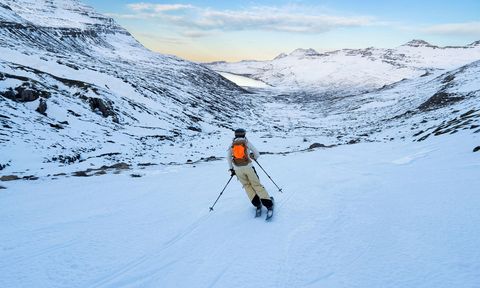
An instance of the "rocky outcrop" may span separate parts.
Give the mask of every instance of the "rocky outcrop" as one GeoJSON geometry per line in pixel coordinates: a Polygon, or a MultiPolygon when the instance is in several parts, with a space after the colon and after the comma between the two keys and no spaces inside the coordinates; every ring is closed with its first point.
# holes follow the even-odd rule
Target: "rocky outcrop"
{"type": "Polygon", "coordinates": [[[40,99],[39,105],[36,110],[39,113],[43,115],[46,115],[47,105],[46,101],[44,99],[40,99]]]}
{"type": "Polygon", "coordinates": [[[308,149],[322,148],[326,148],[327,146],[323,144],[319,143],[314,143],[310,145],[308,149]]]}
{"type": "Polygon", "coordinates": [[[0,181],[12,181],[22,179],[18,177],[19,176],[13,175],[6,175],[1,177],[0,176],[0,181]]]}
{"type": "Polygon", "coordinates": [[[89,104],[90,104],[90,108],[94,111],[99,111],[102,115],[102,116],[106,118],[110,116],[112,116],[112,121],[116,123],[119,123],[118,119],[115,112],[114,112],[112,103],[108,101],[105,101],[99,98],[88,98],[89,104]]]}
{"type": "Polygon", "coordinates": [[[437,109],[456,102],[460,101],[464,99],[464,97],[460,96],[458,96],[455,94],[444,92],[438,92],[435,94],[425,102],[421,104],[418,108],[421,111],[425,111],[437,109]]]}
{"type": "Polygon", "coordinates": [[[13,89],[11,88],[4,92],[0,92],[0,96],[1,95],[6,98],[17,102],[31,102],[35,101],[41,97],[45,98],[49,98],[49,93],[47,91],[35,90],[35,88],[25,88],[24,86],[20,86],[13,89]]]}

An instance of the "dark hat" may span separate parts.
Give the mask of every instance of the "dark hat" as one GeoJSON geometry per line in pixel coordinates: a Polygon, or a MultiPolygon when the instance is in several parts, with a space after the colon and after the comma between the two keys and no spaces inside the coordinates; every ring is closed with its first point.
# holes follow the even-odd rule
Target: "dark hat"
{"type": "Polygon", "coordinates": [[[246,130],[242,128],[238,128],[240,129],[236,129],[235,132],[235,137],[245,137],[246,133],[246,130]]]}

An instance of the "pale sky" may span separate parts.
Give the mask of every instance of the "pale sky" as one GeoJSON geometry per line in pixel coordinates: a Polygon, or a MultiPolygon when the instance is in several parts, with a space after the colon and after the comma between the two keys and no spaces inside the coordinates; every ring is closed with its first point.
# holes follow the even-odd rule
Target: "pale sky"
{"type": "Polygon", "coordinates": [[[290,52],[297,48],[313,48],[320,52],[344,48],[360,48],[371,47],[392,48],[403,44],[413,39],[422,39],[439,46],[454,45],[465,45],[480,39],[480,0],[432,1],[407,0],[401,1],[372,0],[302,1],[150,1],[143,2],[103,0],[105,1],[83,0],[87,4],[112,17],[146,47],[157,52],[176,55],[189,60],[204,62],[224,60],[235,61],[250,59],[263,60],[271,59],[283,52],[290,52]]]}

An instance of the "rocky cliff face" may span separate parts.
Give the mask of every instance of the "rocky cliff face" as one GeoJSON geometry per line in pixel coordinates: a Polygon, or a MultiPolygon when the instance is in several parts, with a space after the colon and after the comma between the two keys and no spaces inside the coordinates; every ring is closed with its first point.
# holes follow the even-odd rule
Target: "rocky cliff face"
{"type": "Polygon", "coordinates": [[[105,154],[112,161],[127,161],[139,156],[152,159],[166,157],[164,161],[170,161],[164,151],[165,147],[218,131],[222,127],[230,127],[234,121],[246,118],[245,106],[251,107],[250,98],[243,89],[203,66],[174,57],[151,52],[138,43],[130,34],[111,19],[96,13],[93,9],[73,0],[32,1],[28,0],[15,1],[1,0],[0,8],[0,113],[3,126],[0,141],[2,148],[2,163],[17,164],[19,170],[52,162],[60,155],[80,155],[78,161],[105,154]],[[32,153],[30,158],[23,158],[23,153],[32,153]]]}

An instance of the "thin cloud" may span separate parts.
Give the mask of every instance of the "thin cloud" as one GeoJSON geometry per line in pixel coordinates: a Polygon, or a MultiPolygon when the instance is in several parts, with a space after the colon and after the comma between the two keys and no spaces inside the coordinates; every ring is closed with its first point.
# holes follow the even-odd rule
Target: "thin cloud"
{"type": "Polygon", "coordinates": [[[184,40],[184,39],[172,37],[167,37],[161,36],[154,34],[141,32],[137,33],[132,33],[136,36],[138,36],[145,39],[154,39],[163,43],[178,45],[183,45],[188,43],[184,40]]]}
{"type": "Polygon", "coordinates": [[[123,16],[116,15],[122,18],[133,18],[132,14],[139,18],[149,19],[153,18],[175,26],[187,29],[183,34],[189,37],[200,37],[208,35],[213,31],[231,31],[254,30],[274,31],[294,33],[322,33],[339,28],[350,27],[359,27],[375,25],[375,19],[367,16],[340,16],[328,14],[316,8],[295,5],[283,6],[279,7],[273,6],[265,6],[249,7],[248,9],[234,10],[220,10],[209,8],[204,8],[186,4],[152,4],[151,3],[134,3],[127,6],[132,12],[123,16]]]}
{"type": "Polygon", "coordinates": [[[136,3],[128,4],[127,7],[132,10],[134,11],[141,12],[145,11],[158,12],[175,11],[179,10],[190,9],[194,7],[194,6],[187,4],[157,4],[145,3],[141,2],[143,3],[136,3]]]}
{"type": "Polygon", "coordinates": [[[183,35],[190,38],[199,38],[203,37],[210,36],[214,33],[210,32],[208,32],[196,30],[189,30],[182,32],[182,36],[183,35]]]}
{"type": "Polygon", "coordinates": [[[453,35],[476,36],[480,36],[480,22],[469,22],[465,23],[456,23],[442,24],[430,26],[423,29],[423,32],[431,34],[446,35],[453,35]]]}

